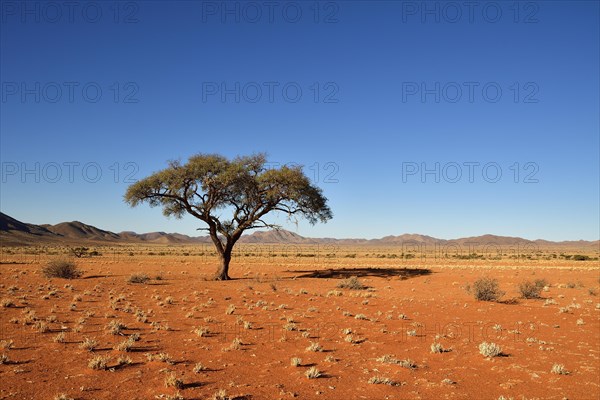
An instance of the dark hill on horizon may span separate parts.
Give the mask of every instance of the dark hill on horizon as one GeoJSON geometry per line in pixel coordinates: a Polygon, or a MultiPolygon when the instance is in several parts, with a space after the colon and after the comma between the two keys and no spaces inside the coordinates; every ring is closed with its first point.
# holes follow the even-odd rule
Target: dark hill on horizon
{"type": "MultiPolygon", "coordinates": [[[[144,244],[183,245],[188,244],[211,243],[209,236],[200,236],[194,237],[182,234],[161,232],[138,233],[131,231],[125,231],[118,233],[107,231],[78,221],[64,222],[53,225],[48,224],[38,225],[21,222],[5,214],[0,212],[0,241],[2,246],[12,246],[50,244],[90,244],[103,245],[137,243],[144,244]]],[[[293,232],[282,230],[258,231],[243,235],[240,239],[240,243],[255,244],[326,244],[396,246],[403,245],[447,246],[490,245],[502,246],[515,245],[534,245],[546,247],[565,247],[598,249],[600,241],[571,241],[555,242],[540,239],[533,241],[517,237],[500,236],[488,234],[480,236],[447,240],[419,234],[404,234],[395,236],[391,235],[376,239],[362,239],[308,238],[293,232]]]]}

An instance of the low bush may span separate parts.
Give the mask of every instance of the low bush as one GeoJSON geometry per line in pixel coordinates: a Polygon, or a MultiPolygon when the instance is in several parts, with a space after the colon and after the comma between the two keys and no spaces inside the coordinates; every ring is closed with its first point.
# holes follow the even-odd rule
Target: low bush
{"type": "Polygon", "coordinates": [[[476,300],[485,301],[496,301],[500,299],[505,293],[499,289],[499,285],[497,280],[492,278],[484,277],[475,281],[472,288],[473,294],[476,300]]]}
{"type": "Polygon", "coordinates": [[[353,276],[342,280],[337,286],[339,288],[355,290],[362,290],[366,289],[366,286],[361,283],[359,279],[355,276],[353,276]]]}
{"type": "Polygon", "coordinates": [[[151,279],[144,273],[134,273],[129,277],[127,281],[130,283],[138,284],[144,284],[151,279]]]}
{"type": "Polygon", "coordinates": [[[529,299],[538,299],[544,286],[540,284],[536,284],[537,282],[525,281],[520,283],[518,289],[520,294],[522,298],[529,299]]]}
{"type": "Polygon", "coordinates": [[[49,278],[53,278],[72,279],[81,277],[82,271],[78,269],[75,263],[67,260],[52,260],[45,265],[42,269],[42,273],[49,278]]]}

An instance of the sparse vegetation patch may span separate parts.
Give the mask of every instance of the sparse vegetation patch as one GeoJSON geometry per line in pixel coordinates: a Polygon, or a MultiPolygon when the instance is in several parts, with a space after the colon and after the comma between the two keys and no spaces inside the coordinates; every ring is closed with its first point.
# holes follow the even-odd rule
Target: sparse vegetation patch
{"type": "Polygon", "coordinates": [[[42,272],[46,277],[50,278],[73,279],[81,277],[83,273],[76,265],[74,262],[66,260],[51,260],[42,268],[42,272]]]}

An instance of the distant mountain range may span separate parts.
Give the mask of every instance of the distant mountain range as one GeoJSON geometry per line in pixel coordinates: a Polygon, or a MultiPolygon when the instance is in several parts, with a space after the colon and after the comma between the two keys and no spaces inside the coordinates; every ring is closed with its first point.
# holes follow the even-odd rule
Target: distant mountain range
{"type": "MultiPolygon", "coordinates": [[[[177,233],[153,232],[140,234],[130,231],[116,233],[100,229],[77,221],[60,223],[55,225],[36,225],[22,222],[0,212],[0,246],[38,245],[43,244],[92,244],[99,245],[135,243],[160,244],[186,244],[211,243],[211,239],[207,236],[194,237],[177,233]]],[[[503,246],[518,245],[524,246],[528,244],[540,247],[565,247],[599,249],[600,241],[569,241],[555,242],[538,239],[533,241],[517,237],[486,235],[448,240],[417,234],[404,234],[396,236],[387,236],[377,239],[359,239],[307,238],[286,230],[272,230],[270,231],[256,231],[242,236],[239,243],[266,244],[331,244],[364,245],[397,246],[411,244],[430,246],[453,245],[466,246],[470,244],[503,246]]]]}

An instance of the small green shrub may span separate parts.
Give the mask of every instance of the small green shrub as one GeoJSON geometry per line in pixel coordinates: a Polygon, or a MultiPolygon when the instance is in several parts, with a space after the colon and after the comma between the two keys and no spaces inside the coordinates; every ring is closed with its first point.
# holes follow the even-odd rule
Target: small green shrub
{"type": "Polygon", "coordinates": [[[88,254],[88,252],[89,248],[85,247],[78,247],[74,248],[70,248],[69,250],[72,255],[78,258],[86,257],[88,254]]]}

